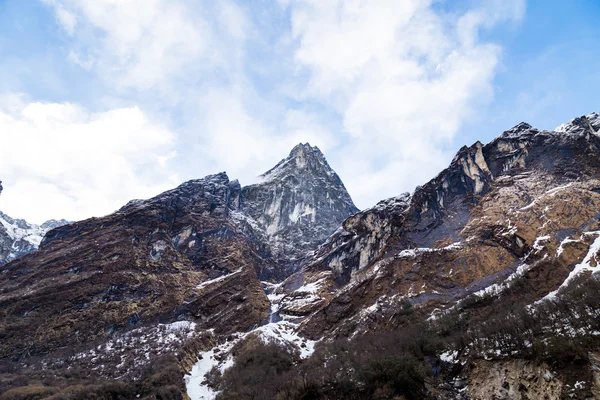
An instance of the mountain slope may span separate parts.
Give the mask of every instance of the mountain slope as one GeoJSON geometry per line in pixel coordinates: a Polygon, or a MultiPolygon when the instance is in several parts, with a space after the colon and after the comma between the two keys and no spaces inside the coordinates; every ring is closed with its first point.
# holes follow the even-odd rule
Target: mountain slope
{"type": "MultiPolygon", "coordinates": [[[[261,280],[288,276],[288,272],[305,254],[315,250],[320,237],[326,238],[340,222],[356,210],[337,175],[331,169],[318,149],[307,145],[298,145],[286,160],[269,172],[262,183],[244,188],[223,173],[188,182],[148,200],[133,200],[114,213],[101,218],[92,218],[56,228],[46,234],[39,249],[0,267],[0,360],[10,361],[19,372],[12,375],[17,383],[25,374],[32,379],[50,368],[55,379],[64,386],[72,381],[68,369],[77,368],[95,374],[82,380],[86,383],[99,385],[117,378],[131,382],[123,390],[134,390],[139,380],[152,379],[147,369],[167,358],[165,371],[178,370],[168,378],[173,391],[182,394],[183,371],[189,370],[201,349],[236,332],[245,332],[262,325],[269,319],[270,304],[261,280]],[[292,256],[281,250],[295,248],[292,256]],[[309,208],[313,216],[302,214],[309,208]]],[[[15,385],[9,381],[0,383],[0,387],[15,385]]]]}

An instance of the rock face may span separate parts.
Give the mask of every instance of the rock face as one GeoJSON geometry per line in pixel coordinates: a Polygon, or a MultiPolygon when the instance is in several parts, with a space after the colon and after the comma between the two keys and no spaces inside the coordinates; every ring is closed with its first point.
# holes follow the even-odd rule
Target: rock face
{"type": "Polygon", "coordinates": [[[289,156],[281,161],[273,168],[262,175],[260,183],[242,188],[240,204],[240,210],[255,220],[265,233],[274,258],[283,270],[276,273],[279,277],[289,275],[306,259],[308,254],[315,249],[331,235],[347,217],[358,212],[338,175],[332,170],[320,150],[307,144],[298,144],[291,152],[289,156]]]}

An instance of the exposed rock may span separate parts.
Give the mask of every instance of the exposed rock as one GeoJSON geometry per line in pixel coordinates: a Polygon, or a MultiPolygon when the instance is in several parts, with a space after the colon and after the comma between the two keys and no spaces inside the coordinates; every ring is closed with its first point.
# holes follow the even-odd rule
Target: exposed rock
{"type": "Polygon", "coordinates": [[[563,382],[552,374],[548,365],[532,363],[523,360],[495,361],[478,360],[474,362],[468,377],[468,389],[469,397],[473,400],[485,400],[489,399],[506,400],[537,399],[559,400],[563,398],[563,382]]]}

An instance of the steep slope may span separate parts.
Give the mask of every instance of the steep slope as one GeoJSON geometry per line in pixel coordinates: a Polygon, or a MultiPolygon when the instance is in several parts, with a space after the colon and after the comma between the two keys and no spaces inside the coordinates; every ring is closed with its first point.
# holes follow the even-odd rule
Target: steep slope
{"type": "Polygon", "coordinates": [[[319,149],[308,144],[298,144],[291,152],[289,156],[281,161],[273,168],[262,175],[260,183],[242,188],[240,210],[254,219],[264,230],[274,257],[282,270],[275,273],[278,277],[287,276],[299,266],[311,251],[315,250],[329,235],[334,232],[344,219],[358,212],[338,175],[333,171],[319,149]]]}
{"type": "Polygon", "coordinates": [[[402,309],[407,301],[426,316],[437,308],[443,309],[472,293],[488,288],[531,270],[547,276],[539,286],[538,299],[557,288],[568,276],[570,271],[585,255],[591,241],[582,239],[597,232],[600,207],[600,136],[600,119],[597,113],[577,119],[555,131],[539,131],[523,122],[484,146],[480,142],[460,150],[449,167],[428,183],[416,189],[412,196],[405,195],[379,204],[346,220],[342,229],[334,234],[302,271],[287,280],[284,286],[293,291],[282,300],[280,314],[285,318],[305,318],[302,324],[306,333],[315,339],[325,335],[344,336],[353,332],[403,324],[402,309]],[[570,251],[556,251],[566,247],[570,251]]]}
{"type": "MultiPolygon", "coordinates": [[[[70,358],[69,365],[97,371],[96,379],[109,379],[122,376],[135,377],[143,366],[156,361],[161,354],[180,354],[185,344],[207,334],[210,328],[216,334],[245,331],[265,321],[268,315],[269,302],[257,277],[257,271],[270,262],[262,256],[269,253],[262,243],[253,241],[252,227],[236,213],[241,188],[237,181],[232,182],[222,173],[189,182],[149,200],[131,202],[115,213],[102,218],[93,218],[55,229],[47,234],[38,251],[26,255],[2,267],[0,278],[0,359],[13,361],[44,360],[44,365],[63,365],[65,358],[60,349],[66,347],[82,355],[70,358]],[[144,341],[142,354],[128,352],[114,358],[114,345],[108,346],[109,341],[121,343],[148,335],[163,324],[186,323],[191,328],[182,340],[166,347],[169,336],[157,341],[144,341]],[[139,333],[131,337],[132,328],[139,333]]],[[[33,362],[32,371],[43,366],[33,362]]]]}

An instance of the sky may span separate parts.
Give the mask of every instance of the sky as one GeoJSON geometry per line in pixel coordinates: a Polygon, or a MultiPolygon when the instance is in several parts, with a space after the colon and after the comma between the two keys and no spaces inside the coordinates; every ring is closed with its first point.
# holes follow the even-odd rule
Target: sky
{"type": "Polygon", "coordinates": [[[109,214],[133,198],[149,198],[182,182],[223,171],[243,185],[252,183],[300,142],[318,146],[338,173],[359,208],[364,209],[385,198],[415,190],[447,166],[458,149],[478,141],[487,142],[523,120],[541,129],[551,129],[578,116],[600,110],[600,0],[63,0],[0,0],[0,179],[3,183],[0,211],[38,224],[50,218],[76,220],[109,214]]]}

